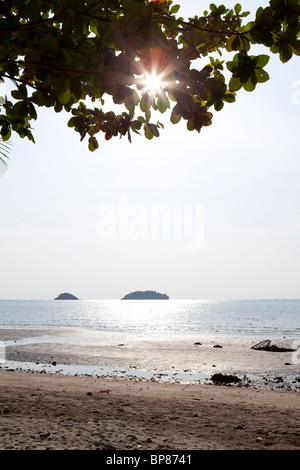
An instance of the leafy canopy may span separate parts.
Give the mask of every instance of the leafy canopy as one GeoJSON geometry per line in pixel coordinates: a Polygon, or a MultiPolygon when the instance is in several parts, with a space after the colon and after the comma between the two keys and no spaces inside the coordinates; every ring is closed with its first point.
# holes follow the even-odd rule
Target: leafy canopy
{"type": "Polygon", "coordinates": [[[163,123],[150,121],[153,110],[163,114],[169,109],[171,122],[175,124],[182,119],[186,121],[188,130],[199,131],[212,123],[212,110],[219,111],[224,105],[235,101],[238,90],[253,91],[257,84],[268,80],[269,76],[265,69],[269,59],[269,54],[255,55],[250,54],[253,45],[260,44],[268,51],[277,54],[282,62],[287,62],[294,54],[300,56],[300,0],[271,0],[267,8],[259,8],[251,21],[244,20],[251,13],[242,11],[242,6],[238,3],[231,9],[213,4],[202,14],[186,21],[178,15],[180,6],[165,0],[7,0],[0,3],[0,80],[13,82],[12,96],[0,102],[0,130],[3,141],[9,141],[12,131],[34,142],[30,121],[37,119],[39,107],[51,107],[58,113],[64,110],[72,115],[67,124],[80,134],[81,140],[87,137],[89,150],[94,151],[98,146],[97,134],[103,133],[107,141],[117,135],[131,137],[132,132],[143,133],[148,140],[158,136],[163,123]],[[105,112],[104,103],[108,96],[111,110],[105,112]],[[222,50],[230,54],[230,60],[222,60],[222,50]],[[150,80],[156,79],[156,86],[150,86],[150,80]],[[121,109],[117,115],[114,109],[121,109]]]}

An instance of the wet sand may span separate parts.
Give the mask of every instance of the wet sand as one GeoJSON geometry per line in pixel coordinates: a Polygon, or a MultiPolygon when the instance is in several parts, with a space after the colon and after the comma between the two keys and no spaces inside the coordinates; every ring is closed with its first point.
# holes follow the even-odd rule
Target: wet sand
{"type": "MultiPolygon", "coordinates": [[[[62,330],[0,330],[0,339],[5,346],[5,362],[1,368],[24,370],[36,370],[56,373],[61,372],[65,373],[90,374],[106,377],[126,376],[162,380],[181,381],[185,380],[207,383],[207,379],[216,373],[229,374],[236,374],[247,386],[300,391],[300,353],[258,351],[251,348],[259,339],[244,337],[239,338],[215,337],[195,337],[164,340],[128,340],[124,342],[110,341],[103,342],[96,336],[87,337],[85,331],[73,329],[62,330]]],[[[282,345],[289,348],[293,346],[293,342],[285,339],[274,341],[278,345],[282,345]]]]}

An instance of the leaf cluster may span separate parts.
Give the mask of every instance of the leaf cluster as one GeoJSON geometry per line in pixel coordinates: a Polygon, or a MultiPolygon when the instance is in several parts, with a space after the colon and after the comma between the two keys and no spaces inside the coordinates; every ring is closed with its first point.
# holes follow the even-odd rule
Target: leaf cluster
{"type": "Polygon", "coordinates": [[[132,133],[143,134],[148,139],[159,136],[163,123],[151,121],[153,112],[164,113],[169,110],[171,122],[175,124],[182,119],[186,121],[187,129],[199,131],[212,123],[213,111],[220,111],[226,103],[233,103],[239,90],[253,91],[257,84],[267,81],[270,77],[265,69],[269,59],[269,54],[252,55],[251,50],[252,45],[259,44],[272,53],[277,54],[282,62],[287,62],[293,55],[300,56],[300,0],[271,0],[268,7],[258,9],[253,20],[243,24],[249,13],[243,11],[239,2],[231,9],[213,4],[200,16],[196,16],[186,21],[178,15],[181,7],[168,0],[11,0],[0,3],[0,80],[10,80],[14,86],[10,97],[6,97],[0,104],[0,134],[3,141],[8,141],[14,132],[33,141],[31,122],[37,119],[39,106],[52,108],[57,112],[65,111],[71,114],[68,125],[78,132],[81,140],[87,137],[89,150],[94,151],[99,147],[98,133],[106,139],[127,136],[131,142],[132,133]],[[162,79],[163,85],[155,92],[147,88],[146,76],[156,72],[162,79]],[[229,61],[221,60],[222,50],[234,56],[229,61]],[[109,111],[104,109],[108,96],[114,104],[109,111]],[[87,98],[93,105],[87,107],[87,98]],[[120,112],[114,113],[119,106],[120,112]]]}

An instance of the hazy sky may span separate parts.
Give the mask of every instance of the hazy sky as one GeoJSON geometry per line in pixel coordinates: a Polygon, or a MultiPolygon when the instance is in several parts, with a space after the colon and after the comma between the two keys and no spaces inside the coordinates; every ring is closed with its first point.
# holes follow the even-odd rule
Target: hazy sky
{"type": "MultiPolygon", "coordinates": [[[[151,289],[166,293],[172,298],[300,298],[300,183],[299,137],[300,111],[300,58],[296,57],[289,63],[283,65],[275,55],[266,68],[271,76],[270,81],[259,86],[253,93],[241,92],[235,104],[227,104],[220,113],[214,113],[213,125],[203,130],[200,134],[188,132],[184,124],[172,125],[161,115],[166,125],[160,138],[150,141],[135,135],[131,145],[126,139],[100,140],[99,151],[88,152],[86,140],[80,143],[77,133],[67,127],[68,116],[49,110],[39,110],[39,118],[34,124],[35,145],[14,136],[9,169],[0,180],[0,299],[52,299],[62,292],[70,292],[83,299],[118,298],[131,291],[151,289]],[[164,213],[164,228],[159,225],[160,213],[164,213]]],[[[178,1],[183,16],[200,14],[211,2],[194,0],[178,1]]],[[[240,2],[251,11],[268,2],[249,0],[240,2]]],[[[223,2],[230,7],[236,2],[223,2]]]]}

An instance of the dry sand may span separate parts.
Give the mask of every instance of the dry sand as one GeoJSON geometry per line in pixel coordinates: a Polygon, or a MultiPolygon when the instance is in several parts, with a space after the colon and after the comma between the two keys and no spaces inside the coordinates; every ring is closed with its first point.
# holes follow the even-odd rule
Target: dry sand
{"type": "Polygon", "coordinates": [[[179,450],[217,450],[276,449],[287,450],[300,449],[300,395],[296,392],[259,390],[212,385],[190,385],[158,383],[86,377],[74,377],[33,373],[0,371],[0,449],[36,450],[41,449],[63,450],[67,449],[130,450],[179,450]]]}

